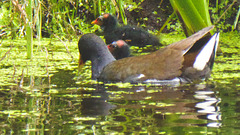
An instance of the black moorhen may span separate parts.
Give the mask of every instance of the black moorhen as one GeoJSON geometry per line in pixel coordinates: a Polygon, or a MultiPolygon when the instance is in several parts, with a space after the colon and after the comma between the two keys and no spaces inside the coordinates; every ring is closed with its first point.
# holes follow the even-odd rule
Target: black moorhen
{"type": "Polygon", "coordinates": [[[117,40],[119,41],[115,41],[108,45],[107,46],[109,50],[115,58],[116,60],[121,59],[126,57],[130,57],[130,49],[127,43],[122,40],[117,40]]]}
{"type": "Polygon", "coordinates": [[[161,45],[158,38],[154,36],[146,31],[138,27],[132,26],[127,26],[129,25],[123,26],[119,26],[119,24],[116,18],[110,14],[107,13],[102,16],[99,17],[90,24],[96,24],[102,27],[104,37],[106,41],[106,44],[109,44],[120,39],[124,40],[125,41],[130,45],[132,46],[132,45],[136,46],[143,47],[147,45],[159,46],[161,45]]]}
{"type": "Polygon", "coordinates": [[[144,55],[133,57],[124,58],[119,60],[115,60],[102,39],[94,34],[87,34],[82,36],[78,43],[79,51],[81,55],[80,61],[85,62],[88,60],[92,61],[92,79],[97,79],[104,82],[133,82],[131,83],[140,82],[145,82],[162,80],[163,81],[167,81],[190,82],[207,78],[209,77],[214,61],[216,49],[218,45],[219,37],[219,33],[217,33],[212,36],[210,35],[209,31],[215,27],[213,26],[207,27],[187,38],[178,42],[171,44],[166,47],[147,55],[144,55]]]}

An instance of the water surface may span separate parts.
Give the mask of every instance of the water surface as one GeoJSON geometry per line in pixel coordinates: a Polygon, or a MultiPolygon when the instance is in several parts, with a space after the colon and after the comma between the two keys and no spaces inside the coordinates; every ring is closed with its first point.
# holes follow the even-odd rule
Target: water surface
{"type": "MultiPolygon", "coordinates": [[[[76,42],[66,42],[66,46],[57,41],[44,40],[39,47],[36,42],[33,61],[25,59],[25,41],[15,41],[3,42],[1,46],[1,53],[0,58],[2,58],[0,65],[1,69],[0,92],[0,134],[70,134],[94,134],[98,135],[107,134],[175,134],[179,135],[192,134],[240,134],[240,91],[240,78],[239,74],[240,68],[239,33],[222,33],[220,45],[222,46],[223,54],[217,57],[212,76],[209,81],[196,84],[189,84],[177,86],[164,86],[145,84],[127,84],[129,83],[106,84],[98,83],[90,79],[90,67],[88,63],[79,74],[77,70],[78,52],[76,42]],[[70,53],[65,50],[68,48],[70,53]]],[[[174,36],[173,34],[165,41],[170,43],[174,36]]],[[[134,53],[142,52],[146,53],[148,50],[134,50],[134,53]]]]}

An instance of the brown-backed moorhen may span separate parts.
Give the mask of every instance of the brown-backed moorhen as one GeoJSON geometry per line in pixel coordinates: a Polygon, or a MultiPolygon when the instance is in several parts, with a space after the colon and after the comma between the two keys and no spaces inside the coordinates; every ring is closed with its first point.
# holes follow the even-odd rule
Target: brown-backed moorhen
{"type": "Polygon", "coordinates": [[[132,46],[132,45],[136,46],[143,47],[147,45],[159,46],[161,45],[158,38],[155,36],[154,36],[141,28],[134,26],[127,26],[129,25],[123,26],[119,26],[119,24],[116,18],[110,14],[107,13],[102,16],[98,17],[96,20],[92,21],[92,24],[96,24],[100,26],[102,28],[104,37],[106,41],[106,44],[109,44],[120,39],[124,40],[125,41],[130,45],[132,46]]]}
{"type": "Polygon", "coordinates": [[[107,46],[109,50],[112,54],[116,60],[121,59],[126,57],[130,57],[130,53],[131,55],[130,49],[127,43],[122,40],[117,40],[119,41],[115,41],[108,45],[107,46]]]}
{"type": "Polygon", "coordinates": [[[175,43],[171,44],[166,47],[147,55],[144,55],[133,57],[124,58],[119,60],[115,60],[102,39],[94,34],[87,34],[82,36],[78,43],[79,51],[81,55],[80,61],[83,63],[89,60],[92,62],[92,79],[98,79],[99,81],[110,82],[116,82],[120,81],[125,82],[141,82],[156,81],[160,80],[169,81],[191,82],[192,81],[204,79],[210,76],[210,74],[214,61],[216,49],[218,45],[219,37],[219,33],[215,33],[212,37],[209,32],[215,26],[211,26],[203,29],[189,37],[185,39],[175,43]]]}

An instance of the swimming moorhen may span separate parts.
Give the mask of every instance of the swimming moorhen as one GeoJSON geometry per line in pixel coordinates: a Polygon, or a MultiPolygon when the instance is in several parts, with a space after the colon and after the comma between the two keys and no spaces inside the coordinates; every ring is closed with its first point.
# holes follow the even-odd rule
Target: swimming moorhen
{"type": "Polygon", "coordinates": [[[127,57],[129,57],[131,52],[130,53],[130,48],[127,43],[122,40],[117,40],[119,41],[115,41],[108,45],[107,46],[109,50],[115,58],[116,60],[121,59],[127,57]]]}
{"type": "Polygon", "coordinates": [[[90,24],[96,24],[100,26],[102,28],[104,37],[106,41],[106,44],[109,44],[120,39],[124,40],[125,41],[130,45],[132,46],[132,45],[136,46],[143,47],[147,45],[159,46],[161,45],[158,38],[155,36],[154,36],[141,28],[134,26],[129,26],[127,25],[123,26],[119,26],[119,24],[116,18],[110,14],[107,13],[102,16],[99,17],[90,24]]]}
{"type": "Polygon", "coordinates": [[[212,27],[207,27],[187,38],[178,42],[171,44],[166,47],[147,55],[144,55],[133,57],[124,58],[119,60],[115,60],[102,39],[94,34],[90,33],[82,36],[79,41],[78,44],[79,51],[81,55],[80,60],[82,64],[88,60],[92,61],[92,79],[97,79],[104,82],[133,82],[131,83],[139,82],[158,81],[156,80],[179,81],[190,82],[203,79],[209,77],[213,64],[215,56],[216,49],[218,45],[219,37],[219,33],[215,33],[212,37],[209,32],[215,26],[210,26],[212,27]]]}

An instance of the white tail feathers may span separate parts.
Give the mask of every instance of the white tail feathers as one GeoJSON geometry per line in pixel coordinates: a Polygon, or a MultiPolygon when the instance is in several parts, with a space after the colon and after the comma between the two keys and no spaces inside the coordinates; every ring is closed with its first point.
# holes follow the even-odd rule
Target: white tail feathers
{"type": "Polygon", "coordinates": [[[212,55],[213,52],[215,56],[217,48],[219,41],[219,37],[220,33],[215,33],[207,43],[202,49],[196,58],[194,63],[193,66],[195,69],[199,70],[203,70],[208,62],[209,62],[210,58],[212,55]]]}

